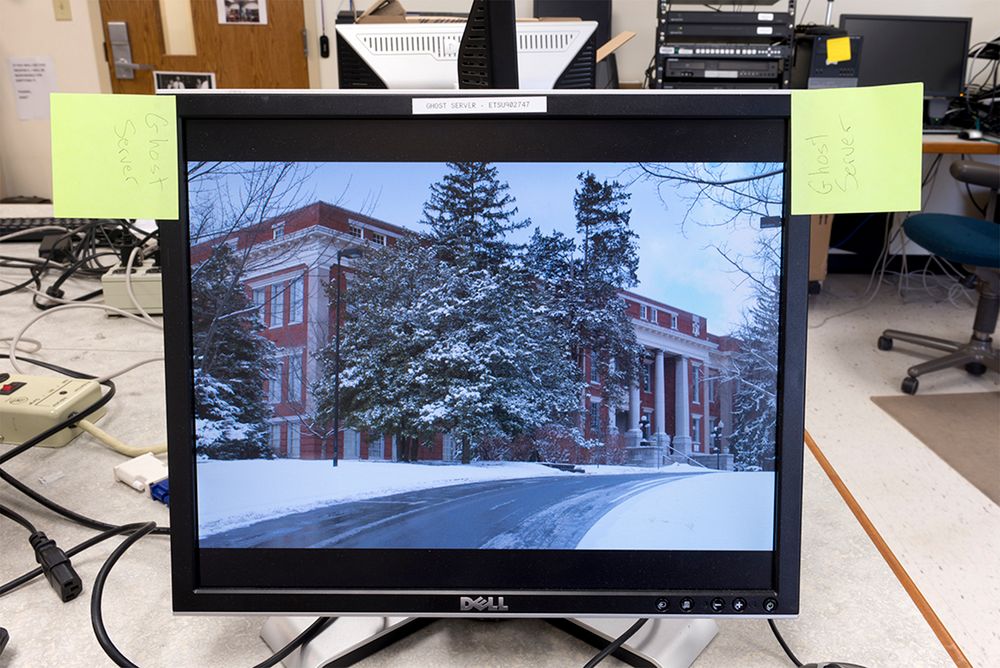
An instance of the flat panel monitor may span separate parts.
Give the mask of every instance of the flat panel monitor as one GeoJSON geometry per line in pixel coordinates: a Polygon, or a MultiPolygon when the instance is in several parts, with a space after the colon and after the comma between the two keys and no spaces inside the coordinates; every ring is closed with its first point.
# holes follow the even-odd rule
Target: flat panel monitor
{"type": "Polygon", "coordinates": [[[552,93],[526,111],[521,97],[390,94],[272,93],[178,95],[182,219],[161,226],[164,273],[174,609],[179,612],[541,616],[598,615],[785,616],[798,612],[808,222],[790,216],[788,201],[789,99],[785,94],[552,93]],[[474,105],[512,113],[460,113],[474,105]]]}
{"type": "Polygon", "coordinates": [[[916,82],[924,83],[924,96],[952,98],[958,96],[964,84],[971,23],[971,18],[950,17],[886,16],[878,15],[846,14],[840,16],[840,26],[850,35],[863,37],[864,57],[861,62],[858,85],[864,86],[916,82]]]}

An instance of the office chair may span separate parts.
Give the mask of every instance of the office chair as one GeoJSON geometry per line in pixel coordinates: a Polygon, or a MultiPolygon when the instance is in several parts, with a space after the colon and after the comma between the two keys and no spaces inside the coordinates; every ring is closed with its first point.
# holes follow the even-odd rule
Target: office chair
{"type": "Polygon", "coordinates": [[[989,369],[1000,372],[1000,350],[993,345],[992,335],[995,331],[1000,310],[1000,222],[997,210],[997,194],[1000,189],[1000,168],[994,165],[963,160],[954,162],[950,169],[952,176],[960,182],[987,187],[991,191],[985,220],[957,215],[929,213],[910,216],[902,226],[908,237],[929,251],[952,262],[966,265],[975,275],[979,296],[972,334],[968,342],[962,343],[919,334],[890,329],[885,330],[876,343],[879,349],[885,351],[891,350],[896,340],[946,352],[944,356],[911,366],[901,384],[903,393],[916,394],[919,386],[918,377],[924,374],[962,365],[971,375],[982,375],[989,369]]]}

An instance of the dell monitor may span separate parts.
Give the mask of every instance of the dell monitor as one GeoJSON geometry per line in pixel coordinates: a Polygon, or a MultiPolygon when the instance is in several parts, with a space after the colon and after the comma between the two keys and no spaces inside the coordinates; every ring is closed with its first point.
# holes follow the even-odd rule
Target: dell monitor
{"type": "Polygon", "coordinates": [[[689,629],[694,617],[784,617],[798,613],[808,222],[789,215],[789,97],[783,94],[655,93],[444,94],[234,93],[178,95],[181,220],[161,226],[169,450],[173,608],[180,613],[346,614],[331,630],[370,618],[376,635],[390,627],[377,618],[499,617],[600,618],[656,617],[651,633],[672,622],[689,629]]]}
{"type": "Polygon", "coordinates": [[[840,26],[848,35],[863,37],[864,57],[861,61],[857,85],[868,86],[914,82],[923,82],[925,98],[930,98],[929,117],[941,118],[951,99],[958,97],[964,85],[971,24],[971,18],[843,14],[840,18],[840,26]]]}

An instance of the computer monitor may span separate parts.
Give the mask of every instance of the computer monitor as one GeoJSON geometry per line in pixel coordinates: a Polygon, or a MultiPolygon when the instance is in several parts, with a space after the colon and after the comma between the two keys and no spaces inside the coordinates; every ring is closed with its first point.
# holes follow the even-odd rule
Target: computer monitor
{"type": "MultiPolygon", "coordinates": [[[[459,89],[459,51],[466,25],[465,21],[440,23],[374,23],[336,24],[339,85],[343,89],[459,89]]],[[[584,21],[516,22],[518,88],[533,90],[558,89],[591,89],[595,87],[595,66],[597,45],[594,36],[597,23],[584,21]]]]}
{"type": "Polygon", "coordinates": [[[184,613],[315,613],[438,616],[790,616],[798,612],[808,225],[789,210],[789,99],[786,95],[653,93],[506,95],[215,92],[178,96],[182,219],[161,225],[164,301],[174,610],[184,613]]]}
{"type": "Polygon", "coordinates": [[[843,14],[840,18],[840,27],[850,35],[863,37],[864,57],[861,61],[858,85],[867,86],[913,82],[923,82],[925,97],[954,98],[959,95],[964,85],[971,24],[971,18],[843,14]]]}

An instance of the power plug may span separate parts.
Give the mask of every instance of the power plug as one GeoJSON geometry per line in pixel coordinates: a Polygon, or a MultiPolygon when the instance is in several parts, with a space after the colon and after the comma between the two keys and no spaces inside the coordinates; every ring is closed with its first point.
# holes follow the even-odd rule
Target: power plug
{"type": "MultiPolygon", "coordinates": [[[[98,401],[101,397],[100,385],[95,381],[52,376],[1,375],[8,377],[0,380],[0,445],[17,445],[73,417],[98,401]]],[[[45,447],[63,447],[83,432],[76,426],[59,431],[39,444],[45,447]]],[[[93,422],[106,414],[106,407],[102,407],[86,419],[93,422]]]]}

